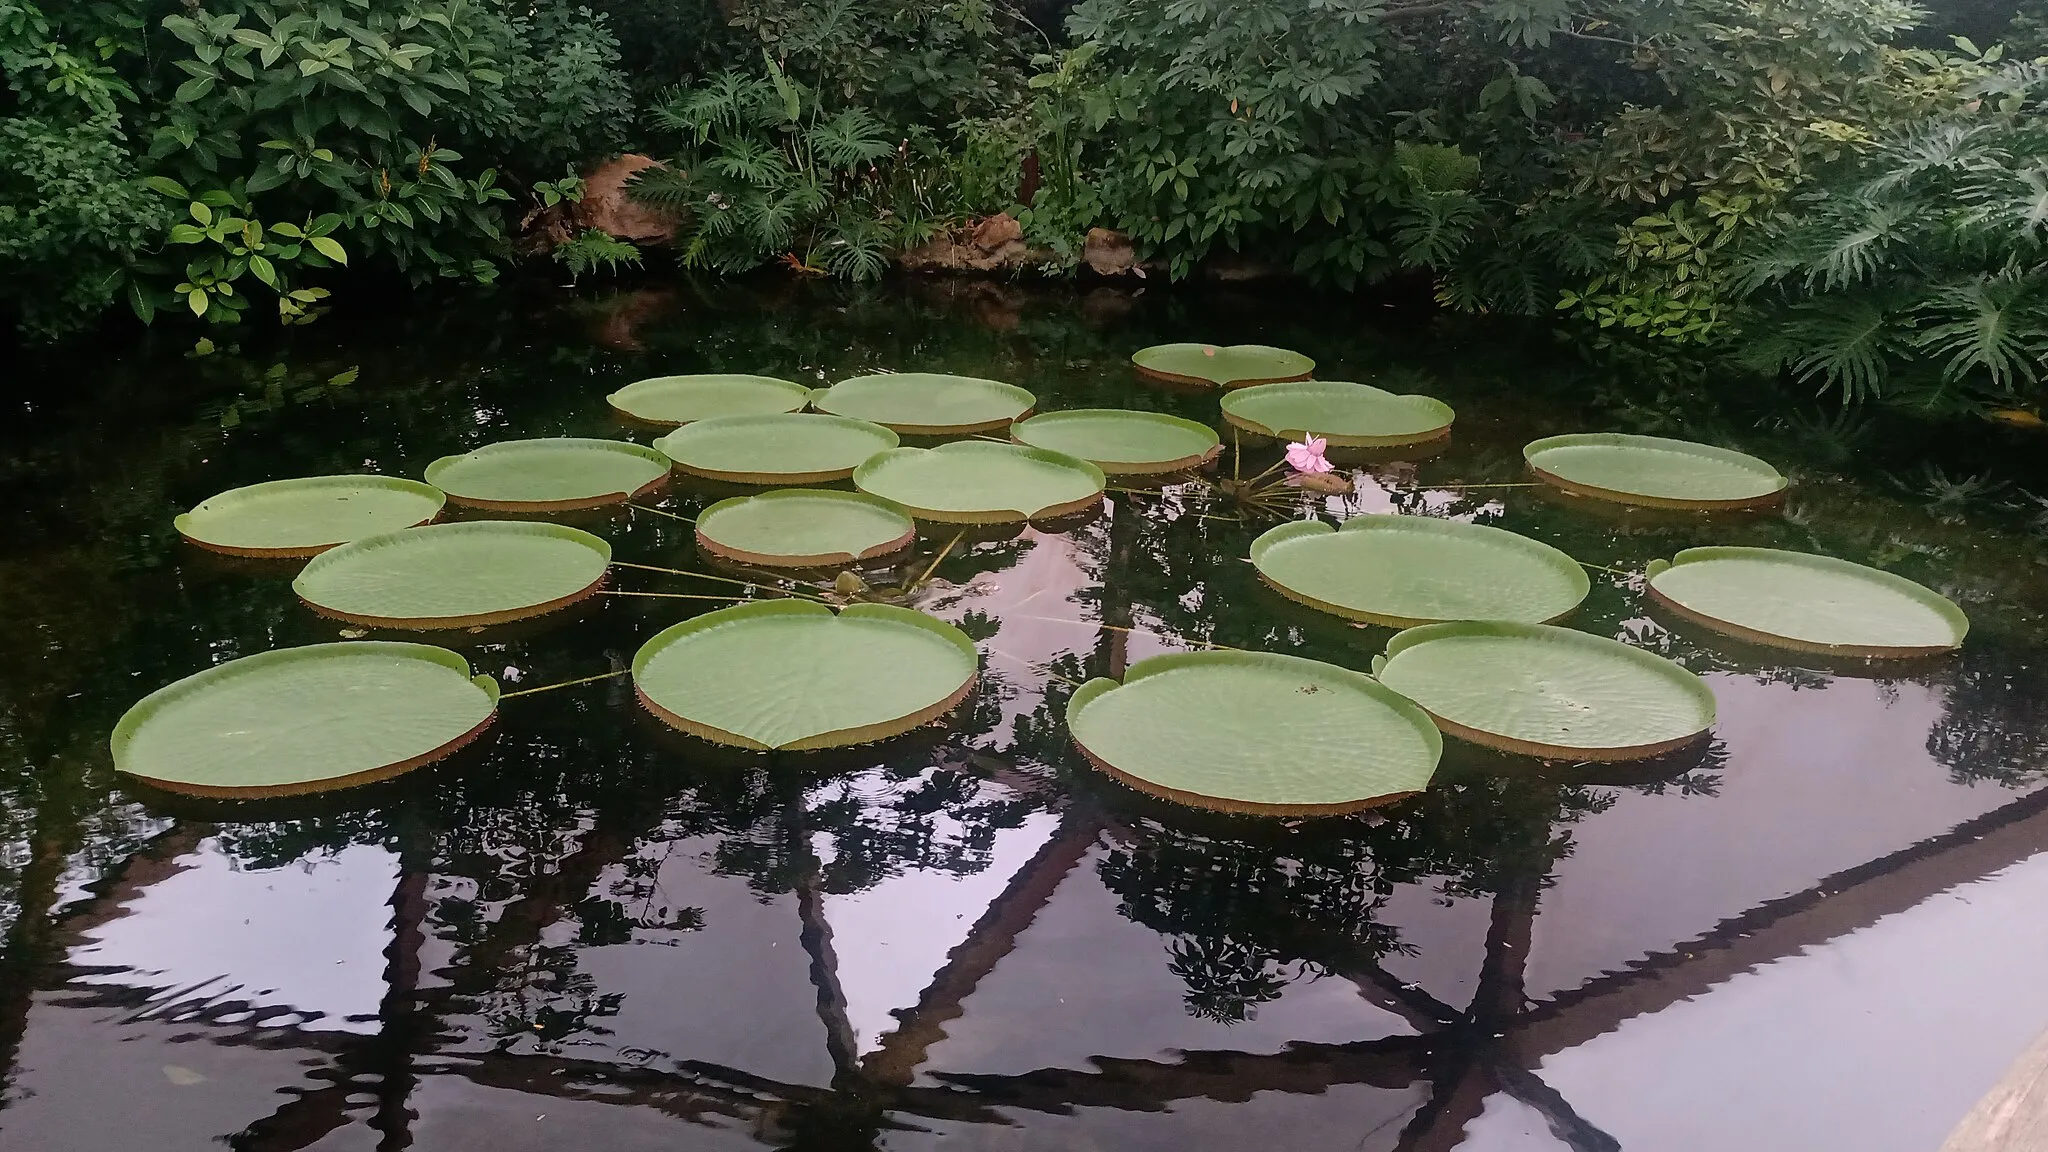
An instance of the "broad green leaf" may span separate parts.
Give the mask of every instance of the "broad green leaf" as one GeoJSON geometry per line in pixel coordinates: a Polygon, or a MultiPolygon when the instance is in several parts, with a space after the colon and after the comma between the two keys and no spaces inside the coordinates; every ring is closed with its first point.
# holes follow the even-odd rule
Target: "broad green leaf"
{"type": "Polygon", "coordinates": [[[428,485],[400,477],[364,476],[324,476],[266,482],[216,494],[175,519],[174,526],[181,536],[200,546],[237,555],[271,557],[308,557],[340,543],[428,523],[441,512],[445,498],[440,491],[428,485]]]}
{"type": "Polygon", "coordinates": [[[916,534],[910,514],[892,503],[866,494],[807,489],[782,489],[718,502],[697,515],[698,545],[715,554],[745,563],[782,567],[814,567],[847,564],[897,551],[912,543],[916,534]]]}
{"type": "Polygon", "coordinates": [[[1536,477],[1577,494],[1626,503],[1665,507],[1709,509],[1750,507],[1777,501],[1787,486],[1787,479],[1768,463],[1747,454],[1708,445],[1660,437],[1607,433],[1562,435],[1538,440],[1525,446],[1524,457],[1536,477]]]}
{"type": "Polygon", "coordinates": [[[1031,393],[1014,385],[987,379],[930,373],[886,373],[844,379],[814,396],[811,404],[820,411],[880,424],[901,433],[936,435],[964,434],[1002,429],[1032,409],[1037,401],[1031,393]]]}
{"type": "Polygon", "coordinates": [[[1397,447],[1431,443],[1447,437],[1456,416],[1450,406],[1430,396],[1400,395],[1363,383],[1315,380],[1255,385],[1230,392],[1221,398],[1221,410],[1227,423],[1257,434],[1293,441],[1312,434],[1340,447],[1397,447]]]}
{"type": "Polygon", "coordinates": [[[1107,475],[1154,475],[1172,473],[1196,467],[1214,457],[1220,445],[1216,431],[1206,425],[1161,413],[1107,409],[1081,409],[1039,414],[1012,425],[1011,437],[1022,444],[1066,454],[1093,463],[1107,475]]]}
{"type": "Polygon", "coordinates": [[[1071,737],[1092,762],[1134,787],[1181,803],[1230,811],[1282,815],[1323,815],[1355,811],[1400,799],[1426,788],[1441,756],[1441,737],[1423,710],[1361,673],[1311,660],[1269,653],[1212,651],[1155,656],[1131,666],[1123,681],[1093,679],[1075,691],[1065,714],[1071,737]]]}
{"type": "Polygon", "coordinates": [[[204,317],[208,310],[210,302],[208,295],[203,289],[193,288],[186,293],[186,300],[190,309],[196,317],[204,317]]]}
{"type": "Polygon", "coordinates": [[[950,624],[908,609],[876,604],[854,604],[835,615],[829,607],[807,601],[777,600],[744,604],[698,616],[659,633],[635,654],[632,676],[644,702],[663,720],[700,738],[754,750],[809,750],[873,742],[906,732],[952,711],[974,684],[979,659],[971,639],[950,624]]]}
{"type": "Polygon", "coordinates": [[[1420,516],[1364,515],[1348,519],[1339,531],[1320,521],[1293,521],[1268,530],[1251,544],[1250,559],[1266,581],[1289,597],[1346,618],[1395,627],[1454,620],[1553,621],[1574,611],[1591,589],[1583,566],[1552,546],[1497,528],[1420,516]]]}
{"type": "Polygon", "coordinates": [[[169,790],[213,797],[251,798],[313,792],[381,779],[445,756],[475,737],[495,716],[499,688],[488,676],[471,676],[467,660],[451,651],[426,645],[383,642],[352,642],[283,649],[231,661],[186,678],[145,697],[122,717],[111,738],[115,770],[169,790]]]}
{"type": "Polygon", "coordinates": [[[808,403],[811,390],[801,384],[778,378],[739,374],[708,374],[654,377],[637,381],[607,396],[608,403],[619,412],[648,424],[677,425],[720,416],[763,415],[798,411],[808,403]]]}
{"type": "Polygon", "coordinates": [[[872,457],[852,473],[858,489],[900,503],[921,519],[941,522],[985,524],[1056,518],[1089,510],[1098,505],[1106,482],[1103,472],[1091,463],[1064,454],[1020,445],[971,440],[951,442],[931,449],[900,448],[872,457]]]}
{"type": "Polygon", "coordinates": [[[472,521],[416,527],[355,540],[315,556],[292,584],[300,598],[325,615],[375,627],[418,629],[468,628],[520,620],[560,609],[593,593],[604,578],[611,556],[609,544],[592,534],[557,524],[533,522],[472,521]]]}
{"type": "Polygon", "coordinates": [[[1667,659],[1607,638],[1555,626],[1494,621],[1462,621],[1408,629],[1389,642],[1385,660],[1376,663],[1378,679],[1389,688],[1418,703],[1449,734],[1499,750],[1528,755],[1602,761],[1637,759],[1672,751],[1700,738],[1715,721],[1714,694],[1699,677],[1667,659]]]}
{"type": "Polygon", "coordinates": [[[1260,345],[1221,346],[1191,343],[1177,343],[1144,348],[1132,356],[1133,365],[1144,375],[1174,382],[1215,385],[1225,387],[1307,378],[1313,371],[1316,363],[1306,356],[1284,349],[1260,345]]]}
{"type": "Polygon", "coordinates": [[[897,445],[897,434],[881,425],[828,414],[784,413],[706,418],[682,425],[653,444],[687,473],[738,483],[770,485],[808,484],[848,478],[862,462],[897,445]]]}
{"type": "Polygon", "coordinates": [[[1686,618],[1739,638],[1774,646],[1837,655],[1879,658],[1930,655],[1960,647],[1970,626],[1962,610],[1940,594],[1892,573],[1830,557],[1765,548],[1709,547],[1683,550],[1670,563],[1652,562],[1648,588],[1653,601],[1686,618]]]}
{"type": "Polygon", "coordinates": [[[339,264],[346,265],[347,261],[346,253],[340,243],[327,236],[315,236],[310,238],[310,244],[317,252],[339,264]]]}
{"type": "Polygon", "coordinates": [[[497,442],[464,454],[440,458],[427,467],[425,481],[446,492],[457,504],[508,511],[566,510],[616,504],[653,489],[669,477],[669,461],[657,450],[625,441],[562,437],[497,442]]]}
{"type": "Polygon", "coordinates": [[[260,255],[255,255],[250,258],[249,267],[251,271],[261,282],[274,289],[278,287],[278,283],[275,270],[270,260],[260,255]]]}

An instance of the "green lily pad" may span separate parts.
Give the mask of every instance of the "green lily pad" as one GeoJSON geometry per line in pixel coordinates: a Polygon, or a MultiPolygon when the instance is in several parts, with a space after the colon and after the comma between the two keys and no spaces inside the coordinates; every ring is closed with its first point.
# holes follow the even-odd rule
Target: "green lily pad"
{"type": "Polygon", "coordinates": [[[1553,621],[1571,613],[1590,592],[1590,581],[1581,565],[1552,546],[1502,529],[1421,516],[1371,514],[1352,517],[1338,530],[1319,520],[1292,521],[1270,529],[1253,542],[1249,555],[1263,578],[1287,597],[1345,618],[1394,627],[1458,620],[1553,621]]]}
{"type": "Polygon", "coordinates": [[[1732,450],[1677,439],[1616,433],[1595,433],[1547,437],[1524,446],[1527,465],[1538,478],[1576,495],[1645,506],[1705,510],[1732,510],[1765,506],[1781,499],[1788,482],[1784,476],[1764,460],[1732,450]]]}
{"type": "Polygon", "coordinates": [[[678,468],[690,474],[728,482],[758,485],[797,485],[847,479],[862,462],[899,444],[897,433],[874,423],[830,414],[792,413],[712,418],[685,425],[655,441],[655,447],[668,456],[678,468]]]}
{"type": "Polygon", "coordinates": [[[1093,679],[1076,690],[1067,708],[1067,726],[1079,749],[1099,768],[1140,790],[1188,805],[1219,810],[1279,815],[1325,815],[1357,811],[1403,798],[1427,787],[1442,752],[1441,737],[1422,710],[1362,673],[1315,661],[1270,653],[1209,651],[1160,655],[1130,667],[1123,682],[1093,679]]]}
{"type": "Polygon", "coordinates": [[[880,498],[861,493],[803,489],[784,489],[720,501],[698,515],[696,537],[701,547],[714,554],[746,563],[782,567],[808,567],[848,564],[899,551],[915,541],[914,521],[904,509],[880,498]]]}
{"type": "Polygon", "coordinates": [[[610,544],[588,532],[551,523],[476,521],[425,526],[363,539],[333,549],[312,560],[292,584],[299,597],[322,614],[368,626],[418,630],[480,627],[543,615],[587,598],[603,583],[611,556],[610,544]]]}
{"type": "Polygon", "coordinates": [[[667,458],[645,446],[622,441],[560,437],[494,443],[464,454],[437,459],[424,472],[428,482],[445,491],[454,503],[495,511],[548,512],[596,508],[641,496],[666,482],[669,472],[667,458]]]}
{"type": "Polygon", "coordinates": [[[1400,395],[1366,384],[1341,381],[1300,381],[1262,385],[1233,392],[1221,398],[1222,413],[1227,423],[1258,435],[1296,441],[1312,434],[1337,447],[1398,447],[1431,443],[1449,436],[1455,412],[1441,401],[1423,395],[1400,395]]]}
{"type": "Polygon", "coordinates": [[[643,705],[670,725],[703,739],[754,750],[812,750],[872,742],[909,731],[952,711],[972,689],[980,660],[971,640],[951,624],[909,609],[879,604],[854,604],[838,612],[809,601],[777,600],[750,603],[714,611],[668,628],[648,641],[635,655],[632,673],[643,705]]]}
{"type": "Polygon", "coordinates": [[[1708,547],[1683,550],[1671,562],[1653,561],[1649,568],[1648,589],[1653,600],[1673,613],[1729,635],[1776,647],[1850,657],[1901,658],[1938,654],[1960,648],[1968,632],[1969,620],[1956,604],[1924,586],[1888,572],[1831,557],[1765,548],[1708,547]]]}
{"type": "Polygon", "coordinates": [[[681,425],[705,419],[729,416],[762,415],[800,411],[809,401],[811,390],[802,384],[778,378],[744,374],[694,374],[657,377],[636,381],[606,397],[616,411],[647,424],[681,425]]]}
{"type": "Polygon", "coordinates": [[[1133,364],[1142,375],[1171,382],[1229,388],[1266,383],[1307,379],[1315,367],[1315,361],[1302,354],[1281,348],[1254,344],[1223,346],[1195,343],[1176,343],[1144,348],[1132,355],[1133,364]]]}
{"type": "Polygon", "coordinates": [[[1004,429],[1035,407],[1035,396],[1021,387],[989,379],[933,373],[886,373],[849,378],[813,395],[812,405],[820,411],[872,422],[902,433],[925,435],[955,435],[1004,429]]]}
{"type": "Polygon", "coordinates": [[[1107,409],[1083,409],[1040,414],[1018,422],[1011,429],[1012,438],[1021,443],[1089,461],[1109,475],[1159,475],[1195,468],[1214,458],[1220,448],[1219,438],[1212,427],[1163,413],[1107,409]]]}
{"type": "Polygon", "coordinates": [[[1493,621],[1464,621],[1413,628],[1397,635],[1374,666],[1381,683],[1425,708],[1445,732],[1483,746],[1525,755],[1598,761],[1639,759],[1675,750],[1700,738],[1715,721],[1715,698],[1703,680],[1669,660],[1610,639],[1555,626],[1493,621]]]}
{"type": "Polygon", "coordinates": [[[1055,518],[1084,511],[1100,503],[1106,477],[1094,464],[1064,454],[1026,446],[980,441],[959,441],[932,448],[899,448],[868,460],[853,474],[854,483],[860,490],[899,503],[920,519],[948,523],[986,524],[1055,518]]]}
{"type": "Polygon", "coordinates": [[[427,523],[440,514],[446,499],[439,489],[413,480],[392,477],[361,475],[309,477],[266,482],[221,492],[174,519],[174,527],[185,539],[203,548],[235,556],[266,558],[305,558],[350,540],[427,523]]]}
{"type": "Polygon", "coordinates": [[[489,676],[471,676],[468,663],[458,654],[424,644],[355,641],[276,650],[223,663],[159,689],[128,709],[112,733],[111,748],[115,769],[169,791],[208,797],[249,799],[324,791],[386,779],[448,755],[480,735],[495,717],[500,689],[489,676]]]}

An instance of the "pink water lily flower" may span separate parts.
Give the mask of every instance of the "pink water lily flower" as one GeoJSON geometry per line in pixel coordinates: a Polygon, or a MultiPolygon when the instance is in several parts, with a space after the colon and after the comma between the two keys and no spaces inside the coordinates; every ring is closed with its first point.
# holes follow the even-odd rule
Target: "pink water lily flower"
{"type": "Polygon", "coordinates": [[[1286,450],[1286,463],[1291,468],[1304,474],[1317,474],[1331,472],[1334,466],[1325,458],[1326,439],[1307,434],[1304,441],[1290,443],[1286,450]]]}

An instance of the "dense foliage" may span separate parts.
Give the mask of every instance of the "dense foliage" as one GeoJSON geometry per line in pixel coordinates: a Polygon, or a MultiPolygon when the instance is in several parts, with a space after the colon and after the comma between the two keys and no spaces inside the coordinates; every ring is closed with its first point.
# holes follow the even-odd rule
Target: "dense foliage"
{"type": "MultiPolygon", "coordinates": [[[[73,0],[0,0],[0,58],[11,91],[0,125],[0,249],[20,270],[0,299],[33,334],[79,325],[121,298],[146,320],[172,307],[210,321],[307,317],[342,274],[489,282],[507,262],[518,225],[581,187],[562,175],[630,148],[663,158],[632,190],[675,219],[677,263],[727,274],[774,263],[804,273],[873,280],[900,254],[1000,211],[1018,219],[1035,267],[1075,269],[1092,228],[1127,234],[1145,271],[1171,277],[1280,271],[1345,288],[1390,282],[1459,309],[1553,318],[1607,349],[1708,363],[1733,355],[1855,397],[2029,403],[2043,349],[2038,55],[2048,51],[2048,0],[1989,0],[1957,10],[1954,27],[2008,41],[1981,49],[1902,0],[1057,0],[1012,8],[991,0],[73,0]]],[[[579,277],[638,263],[638,250],[573,222],[555,232],[557,262],[579,277]]]]}

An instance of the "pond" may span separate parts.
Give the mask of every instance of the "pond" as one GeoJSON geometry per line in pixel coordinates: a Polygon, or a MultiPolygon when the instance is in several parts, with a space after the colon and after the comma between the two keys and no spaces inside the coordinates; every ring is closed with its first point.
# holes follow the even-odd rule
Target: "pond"
{"type": "MultiPolygon", "coordinates": [[[[2038,673],[2048,596],[2039,440],[2000,425],[1934,431],[1717,379],[1659,385],[1523,330],[1273,291],[1075,291],[942,281],[863,291],[765,281],[575,299],[522,296],[343,322],[198,358],[172,345],[23,361],[1,441],[9,525],[0,568],[0,1143],[23,1150],[736,1148],[1037,1149],[1932,1149],[2046,1022],[2048,697],[2038,673]],[[111,772],[108,731],[145,692],[226,659],[338,637],[278,576],[213,563],[178,542],[170,518],[213,492],[269,478],[354,470],[415,477],[435,458],[516,436],[622,435],[603,398],[626,381],[682,371],[760,372],[821,384],[872,369],[948,371],[1022,384],[1048,409],[1131,406],[1215,423],[1216,395],[1144,384],[1129,368],[1134,349],[1187,338],[1291,346],[1319,360],[1318,375],[1437,395],[1458,411],[1454,440],[1435,458],[1360,468],[1353,494],[1293,496],[1288,516],[1396,510],[1509,527],[1589,564],[1594,590],[1571,624],[1666,655],[1707,678],[1720,707],[1710,744],[1646,767],[1569,765],[1452,748],[1427,793],[1359,816],[1303,820],[1196,814],[1112,784],[1074,751],[1061,720],[1073,685],[1157,653],[1220,644],[1368,668],[1393,633],[1317,613],[1266,588],[1244,556],[1271,520],[1196,485],[1114,492],[1093,520],[1006,536],[927,527],[905,557],[862,570],[877,587],[931,573],[912,603],[967,630],[984,656],[978,688],[951,721],[897,742],[815,760],[717,755],[666,736],[617,677],[507,700],[493,738],[440,765],[361,792],[239,806],[136,793],[111,772]],[[1645,609],[1644,565],[1704,543],[1777,545],[1875,564],[1943,591],[1973,620],[1959,656],[1903,666],[1830,666],[1693,632],[1645,609]],[[1756,452],[1792,476],[1789,504],[1770,514],[1622,513],[1520,485],[1527,440],[1586,429],[1678,434],[1756,452]]],[[[512,690],[621,670],[646,638],[715,601],[618,595],[558,626],[448,640],[512,690]]],[[[595,522],[622,560],[700,571],[690,523],[634,510],[595,522]]],[[[690,595],[762,592],[636,569],[615,590],[690,595]]],[[[684,487],[658,507],[687,517],[711,497],[684,487]]]]}

